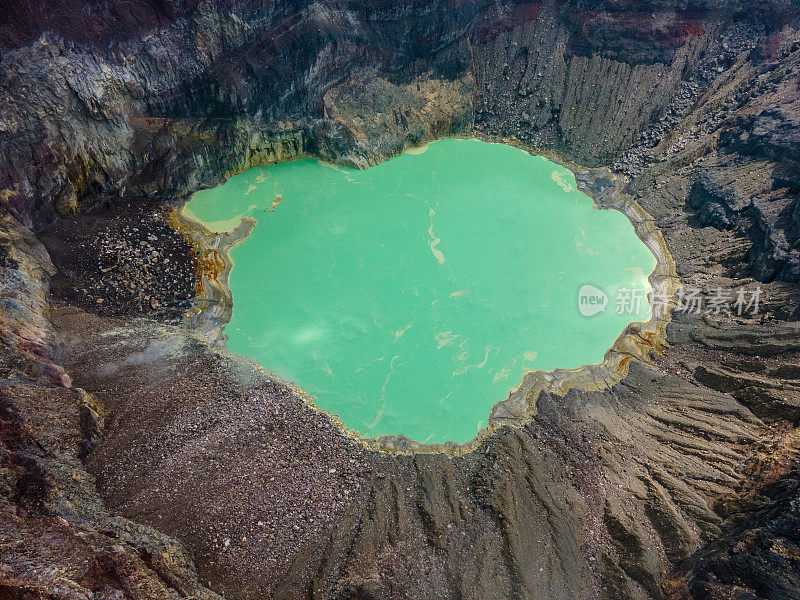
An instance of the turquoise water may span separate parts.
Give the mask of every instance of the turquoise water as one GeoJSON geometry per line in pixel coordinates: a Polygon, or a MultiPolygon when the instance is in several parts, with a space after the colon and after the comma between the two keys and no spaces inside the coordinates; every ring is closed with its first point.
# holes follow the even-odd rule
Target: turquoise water
{"type": "Polygon", "coordinates": [[[186,212],[217,231],[232,229],[245,214],[259,221],[250,237],[231,251],[234,267],[229,281],[234,301],[233,318],[226,328],[229,349],[257,360],[267,369],[300,386],[322,408],[339,415],[345,424],[363,435],[402,434],[423,442],[468,441],[485,425],[492,405],[505,397],[528,370],[567,368],[598,362],[629,322],[650,319],[647,278],[656,260],[636,236],[629,220],[621,212],[594,210],[591,199],[577,191],[572,172],[545,159],[505,145],[450,138],[429,144],[423,152],[408,153],[366,170],[347,169],[307,159],[251,169],[226,181],[225,185],[196,193],[186,212]],[[579,310],[578,291],[587,283],[608,292],[607,310],[586,318],[579,310]],[[616,291],[625,287],[637,290],[642,305],[616,307],[616,291]]]}

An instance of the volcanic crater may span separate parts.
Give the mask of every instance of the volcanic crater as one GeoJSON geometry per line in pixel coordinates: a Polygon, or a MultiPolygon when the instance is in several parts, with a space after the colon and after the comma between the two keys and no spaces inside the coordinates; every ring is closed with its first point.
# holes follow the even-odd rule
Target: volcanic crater
{"type": "Polygon", "coordinates": [[[43,598],[510,599],[703,600],[800,597],[800,529],[798,464],[800,401],[800,7],[780,0],[465,2],[457,0],[218,2],[132,0],[109,4],[44,2],[4,6],[0,35],[0,343],[0,491],[0,598],[43,598]],[[252,168],[309,157],[349,168],[366,168],[437,139],[452,136],[504,142],[570,167],[580,188],[600,207],[625,211],[658,260],[653,278],[668,285],[669,314],[626,330],[598,368],[532,373],[490,416],[492,425],[468,445],[421,446],[401,437],[361,440],[286,383],[226,348],[222,326],[231,318],[230,249],[253,229],[248,219],[230,232],[212,232],[180,215],[192,194],[252,168]],[[704,310],[691,310],[685,294],[694,289],[704,310]],[[731,302],[741,292],[751,300],[744,312],[731,302]]]}

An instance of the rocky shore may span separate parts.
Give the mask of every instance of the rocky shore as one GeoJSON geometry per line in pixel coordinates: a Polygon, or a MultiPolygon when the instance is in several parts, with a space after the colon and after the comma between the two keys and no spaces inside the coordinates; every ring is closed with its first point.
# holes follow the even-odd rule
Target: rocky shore
{"type": "Polygon", "coordinates": [[[800,9],[791,2],[670,1],[420,2],[132,2],[121,8],[91,8],[84,2],[15,5],[0,26],[0,344],[0,598],[41,598],[512,599],[705,600],[800,597],[797,430],[800,407],[800,9]],[[611,189],[650,216],[673,259],[678,284],[703,290],[761,288],[757,314],[674,311],[663,339],[625,362],[627,371],[604,386],[526,390],[524,426],[500,425],[462,456],[368,450],[287,386],[221,348],[218,325],[230,307],[221,298],[227,240],[194,235],[173,213],[196,190],[246,168],[307,155],[364,168],[431,138],[453,134],[507,138],[603,174],[585,181],[599,203],[611,189]]]}
{"type": "Polygon", "coordinates": [[[147,315],[168,318],[182,317],[197,294],[198,260],[190,244],[168,221],[176,219],[170,210],[143,205],[127,212],[102,210],[58,221],[39,233],[39,238],[55,261],[57,272],[50,280],[50,296],[102,315],[147,315]]]}

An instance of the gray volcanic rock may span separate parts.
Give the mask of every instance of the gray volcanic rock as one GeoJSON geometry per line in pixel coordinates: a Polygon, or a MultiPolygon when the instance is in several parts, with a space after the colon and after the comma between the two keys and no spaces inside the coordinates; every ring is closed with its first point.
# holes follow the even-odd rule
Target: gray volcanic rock
{"type": "MultiPolygon", "coordinates": [[[[205,2],[190,10],[163,11],[154,5],[153,27],[137,35],[135,30],[106,44],[84,44],[73,35],[76,23],[50,29],[43,22],[30,43],[7,50],[0,65],[0,94],[3,102],[0,183],[17,215],[38,224],[52,217],[54,208],[63,213],[83,210],[111,196],[147,195],[169,200],[215,182],[226,172],[242,170],[253,164],[309,153],[340,159],[353,149],[347,128],[333,120],[323,122],[322,97],[332,87],[344,81],[358,66],[381,70],[405,83],[426,72],[423,56],[433,71],[427,76],[438,79],[446,62],[449,78],[461,76],[466,68],[465,32],[479,5],[449,11],[448,3],[360,3],[353,6],[285,1],[265,5],[235,2],[223,7],[205,2]],[[35,102],[19,102],[18,98],[36,98],[35,102]]],[[[447,132],[460,113],[450,117],[446,110],[433,133],[447,132]]],[[[350,162],[363,163],[367,157],[357,153],[350,162]]],[[[402,136],[392,152],[400,150],[406,138],[402,136]]],[[[382,157],[373,150],[366,153],[373,160],[382,157]]]]}
{"type": "Polygon", "coordinates": [[[695,599],[800,597],[796,527],[800,341],[800,215],[797,142],[800,135],[800,9],[790,1],[505,2],[397,1],[156,2],[137,0],[125,3],[26,3],[4,8],[0,30],[0,197],[2,201],[0,256],[2,371],[0,590],[1,597],[106,598],[299,598],[695,599]],[[763,290],[758,314],[695,314],[674,310],[665,348],[653,345],[649,362],[632,361],[623,380],[609,389],[533,397],[538,413],[524,428],[501,427],[464,456],[385,454],[366,450],[288,387],[214,345],[219,332],[129,306],[138,293],[180,306],[188,294],[190,271],[212,279],[224,271],[218,249],[187,244],[153,214],[233,172],[306,155],[363,167],[439,135],[481,134],[546,150],[587,166],[610,165],[609,189],[618,184],[649,213],[663,233],[683,286],[763,290]],[[102,279],[74,246],[95,235],[123,251],[142,241],[154,247],[122,261],[124,277],[102,279]],[[163,275],[181,282],[176,290],[150,283],[163,275]],[[87,298],[59,292],[64,279],[87,298]],[[119,216],[119,237],[102,225],[119,216]]]}
{"type": "Polygon", "coordinates": [[[46,314],[47,278],[40,273],[53,270],[43,246],[17,223],[6,220],[3,235],[9,244],[0,279],[3,298],[3,378],[0,387],[0,536],[0,595],[4,598],[69,598],[94,597],[171,598],[191,596],[205,600],[220,598],[200,585],[191,555],[181,543],[157,531],[108,512],[80,458],[101,433],[105,409],[99,401],[79,388],[72,388],[70,378],[56,362],[55,339],[46,314]]]}

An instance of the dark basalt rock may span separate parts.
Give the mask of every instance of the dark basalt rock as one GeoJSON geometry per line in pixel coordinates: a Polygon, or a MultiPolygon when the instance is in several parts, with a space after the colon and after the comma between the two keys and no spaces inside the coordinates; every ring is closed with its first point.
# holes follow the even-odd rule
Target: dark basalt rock
{"type": "Polygon", "coordinates": [[[105,315],[158,315],[165,318],[180,318],[191,305],[196,294],[198,263],[194,250],[186,239],[167,223],[175,216],[164,210],[147,210],[147,203],[144,199],[139,208],[115,211],[97,210],[93,213],[59,220],[41,232],[39,238],[54,258],[57,274],[50,279],[50,290],[52,298],[105,315]]]}
{"type": "Polygon", "coordinates": [[[692,597],[703,600],[720,600],[732,598],[793,598],[800,594],[800,580],[795,565],[800,555],[800,515],[798,511],[798,498],[800,494],[800,474],[795,470],[750,492],[738,505],[725,507],[726,519],[723,524],[724,534],[686,561],[682,574],[688,581],[688,589],[692,597]]]}
{"type": "Polygon", "coordinates": [[[786,1],[508,2],[406,1],[134,2],[25,3],[4,7],[0,21],[0,346],[0,597],[105,598],[252,598],[656,599],[787,598],[799,597],[796,516],[800,341],[800,215],[797,142],[800,135],[800,8],[786,1]],[[221,353],[208,321],[182,318],[200,272],[212,277],[222,271],[212,249],[194,249],[163,215],[197,189],[219,183],[227,173],[307,155],[363,167],[437,136],[453,133],[512,139],[585,165],[613,167],[604,179],[609,190],[620,184],[653,217],[672,253],[681,284],[704,288],[762,286],[759,314],[674,314],[667,332],[668,345],[609,389],[539,395],[536,418],[522,428],[502,427],[464,456],[382,454],[366,450],[285,386],[242,359],[221,353]]]}
{"type": "Polygon", "coordinates": [[[716,195],[711,190],[720,190],[719,186],[708,180],[706,175],[702,174],[698,181],[692,188],[687,200],[687,207],[697,215],[694,222],[697,227],[704,227],[711,226],[720,229],[733,229],[739,224],[740,219],[738,214],[746,207],[737,202],[738,198],[734,197],[723,198],[716,195]]]}

